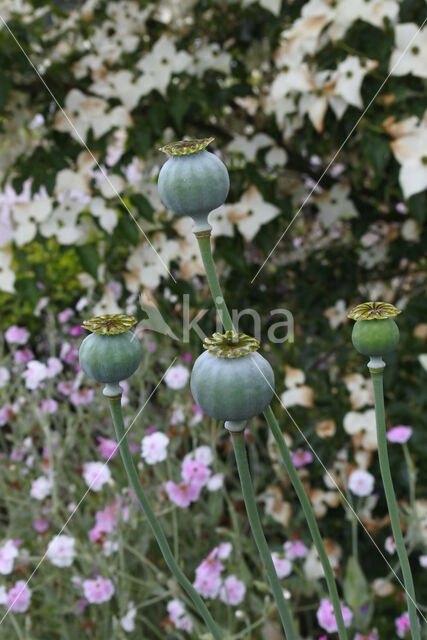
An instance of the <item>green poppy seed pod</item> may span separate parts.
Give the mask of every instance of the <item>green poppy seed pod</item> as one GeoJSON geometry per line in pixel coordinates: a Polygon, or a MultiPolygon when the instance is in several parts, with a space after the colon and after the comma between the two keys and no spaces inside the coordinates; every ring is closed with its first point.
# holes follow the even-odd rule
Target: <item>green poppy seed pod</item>
{"type": "Polygon", "coordinates": [[[137,322],[133,317],[122,314],[106,314],[84,322],[82,326],[93,332],[83,340],[79,350],[79,360],[81,368],[87,376],[100,383],[116,384],[130,377],[137,369],[141,361],[142,353],[140,342],[130,329],[137,322]]]}
{"type": "Polygon", "coordinates": [[[194,399],[203,412],[213,418],[223,421],[244,421],[260,414],[270,403],[274,393],[274,373],[268,361],[255,351],[259,348],[259,344],[254,338],[228,331],[224,334],[216,334],[205,340],[204,347],[208,350],[198,357],[193,368],[190,381],[191,389],[194,399]]]}
{"type": "Polygon", "coordinates": [[[162,203],[179,216],[191,216],[195,223],[193,229],[194,233],[212,230],[208,220],[209,213],[223,204],[228,194],[230,183],[227,169],[219,158],[206,150],[206,146],[215,138],[207,138],[198,140],[185,140],[164,146],[160,150],[170,156],[159,173],[158,184],[158,190],[162,203]]]}
{"type": "Polygon", "coordinates": [[[401,311],[389,303],[379,302],[369,302],[358,305],[350,312],[349,317],[356,320],[352,334],[352,341],[354,346],[359,353],[367,356],[378,357],[383,356],[395,349],[399,341],[399,329],[394,319],[401,311]]]}

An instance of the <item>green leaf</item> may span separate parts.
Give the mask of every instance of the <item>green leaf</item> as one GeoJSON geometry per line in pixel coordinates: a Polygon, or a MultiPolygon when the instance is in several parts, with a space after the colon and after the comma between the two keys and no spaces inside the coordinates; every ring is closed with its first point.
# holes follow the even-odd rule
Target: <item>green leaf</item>
{"type": "Polygon", "coordinates": [[[345,602],[353,609],[358,609],[364,605],[369,599],[369,589],[367,581],[359,564],[356,558],[352,556],[348,560],[343,586],[345,602]]]}
{"type": "Polygon", "coordinates": [[[15,284],[15,287],[18,294],[32,305],[32,307],[35,307],[38,301],[39,296],[39,292],[37,288],[35,278],[25,277],[24,278],[18,279],[15,284]]]}
{"type": "Polygon", "coordinates": [[[80,262],[84,270],[92,276],[95,280],[97,279],[98,267],[100,263],[100,259],[98,253],[96,245],[92,244],[88,244],[81,246],[77,247],[76,250],[80,260],[80,262]]]}
{"type": "Polygon", "coordinates": [[[425,191],[415,194],[408,199],[408,208],[421,227],[424,223],[427,203],[426,192],[425,191]]]}
{"type": "Polygon", "coordinates": [[[360,143],[361,155],[364,161],[372,165],[377,179],[382,177],[384,170],[388,163],[390,156],[390,147],[389,140],[383,136],[370,132],[364,132],[360,143]]]}
{"type": "Polygon", "coordinates": [[[4,113],[7,104],[10,91],[12,85],[10,81],[4,74],[0,73],[0,113],[4,113]]]}
{"type": "Polygon", "coordinates": [[[132,194],[129,199],[133,207],[135,207],[140,215],[149,221],[153,221],[154,209],[148,200],[141,194],[132,194]]]}

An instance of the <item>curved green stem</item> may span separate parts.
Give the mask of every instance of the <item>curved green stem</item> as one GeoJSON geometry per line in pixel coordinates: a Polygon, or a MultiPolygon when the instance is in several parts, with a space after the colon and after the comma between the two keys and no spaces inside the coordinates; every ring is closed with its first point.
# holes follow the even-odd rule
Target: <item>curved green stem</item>
{"type": "Polygon", "coordinates": [[[252,484],[245,446],[244,433],[242,432],[231,432],[232,441],[245,504],[252,533],[260,555],[267,573],[268,578],[277,606],[287,640],[296,640],[297,638],[290,612],[283,594],[283,590],[276,572],[268,545],[264,535],[255,499],[254,489],[252,484]]]}
{"type": "Polygon", "coordinates": [[[230,314],[226,305],[216,271],[211,249],[210,240],[210,231],[209,235],[203,234],[196,234],[200,250],[201,255],[205,269],[208,282],[213,300],[219,314],[225,330],[235,330],[230,314]]]}
{"type": "Polygon", "coordinates": [[[387,446],[385,417],[383,383],[383,370],[370,370],[373,383],[379,459],[381,474],[390,518],[391,526],[402,572],[405,586],[412,638],[414,640],[420,640],[420,632],[417,618],[415,592],[409,561],[401,529],[399,512],[393,485],[389,462],[387,446]]]}
{"type": "Polygon", "coordinates": [[[121,407],[121,396],[111,397],[107,396],[123,463],[131,485],[137,496],[143,511],[149,523],[167,565],[181,586],[187,593],[193,602],[197,610],[205,622],[215,640],[222,640],[222,636],[206,606],[200,596],[189,581],[182,572],[174,558],[165,535],[143,490],[130,451],[126,435],[121,407]]]}
{"type": "Polygon", "coordinates": [[[342,640],[347,640],[347,633],[342,614],[339,596],[333,572],[323,542],[311,503],[308,497],[300,478],[292,461],[291,455],[284,438],[276,418],[270,406],[263,412],[268,425],[272,432],[278,446],[284,465],[299,499],[301,505],[323,568],[337,623],[339,638],[342,640]]]}

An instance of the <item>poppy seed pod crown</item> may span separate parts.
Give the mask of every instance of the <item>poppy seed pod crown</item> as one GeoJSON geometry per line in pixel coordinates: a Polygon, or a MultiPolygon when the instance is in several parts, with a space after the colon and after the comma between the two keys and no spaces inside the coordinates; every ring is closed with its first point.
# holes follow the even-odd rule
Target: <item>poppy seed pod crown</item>
{"type": "Polygon", "coordinates": [[[402,312],[391,304],[383,302],[367,302],[357,306],[349,313],[348,317],[356,321],[353,328],[352,337],[353,344],[357,351],[362,354],[367,356],[378,357],[385,355],[396,348],[399,341],[399,329],[393,318],[402,312]]]}
{"type": "Polygon", "coordinates": [[[83,341],[79,350],[79,363],[86,375],[96,381],[108,384],[116,384],[130,377],[136,370],[140,364],[142,353],[141,346],[135,334],[130,330],[136,323],[135,318],[122,314],[108,314],[96,317],[84,322],[82,326],[92,332],[83,341]]]}
{"type": "Polygon", "coordinates": [[[163,203],[176,214],[180,216],[191,216],[195,223],[193,229],[194,233],[212,230],[207,220],[209,213],[223,204],[228,194],[230,182],[227,169],[221,160],[215,155],[206,150],[207,145],[215,138],[206,138],[198,140],[185,140],[167,145],[159,149],[170,156],[161,169],[158,180],[158,192],[163,203]]]}
{"type": "Polygon", "coordinates": [[[228,331],[224,334],[214,334],[211,338],[207,338],[204,343],[205,352],[197,358],[192,371],[190,384],[194,399],[204,413],[213,418],[224,421],[243,421],[260,414],[270,404],[274,391],[274,373],[268,361],[256,352],[260,345],[258,341],[244,334],[228,331]]]}

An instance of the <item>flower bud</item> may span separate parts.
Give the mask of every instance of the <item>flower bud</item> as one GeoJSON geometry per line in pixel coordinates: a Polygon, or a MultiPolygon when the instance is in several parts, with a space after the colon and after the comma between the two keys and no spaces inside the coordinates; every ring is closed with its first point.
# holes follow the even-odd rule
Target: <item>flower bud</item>
{"type": "Polygon", "coordinates": [[[352,334],[353,345],[359,353],[367,356],[378,357],[385,355],[396,348],[399,341],[399,330],[397,325],[393,318],[401,312],[391,304],[383,302],[368,302],[359,305],[352,310],[348,317],[356,320],[352,334]]]}
{"type": "Polygon", "coordinates": [[[79,360],[81,368],[89,377],[98,382],[109,384],[116,384],[130,377],[136,370],[140,364],[142,353],[140,342],[130,329],[137,322],[133,317],[122,314],[108,314],[93,318],[84,322],[82,326],[92,332],[83,341],[79,350],[79,360]]]}
{"type": "Polygon", "coordinates": [[[158,180],[158,192],[163,203],[176,214],[180,216],[191,216],[195,223],[192,232],[210,231],[211,227],[208,222],[208,214],[223,204],[229,191],[229,178],[227,169],[219,158],[206,150],[207,145],[215,138],[206,138],[198,140],[185,140],[164,146],[160,150],[166,153],[169,157],[160,172],[158,180]]]}
{"type": "Polygon", "coordinates": [[[199,356],[194,365],[191,376],[191,390],[195,401],[204,413],[213,418],[224,421],[243,421],[260,414],[270,403],[274,393],[274,373],[268,361],[255,351],[261,346],[255,339],[244,334],[228,331],[224,334],[215,334],[210,338],[206,339],[204,345],[206,352],[199,356]]]}

